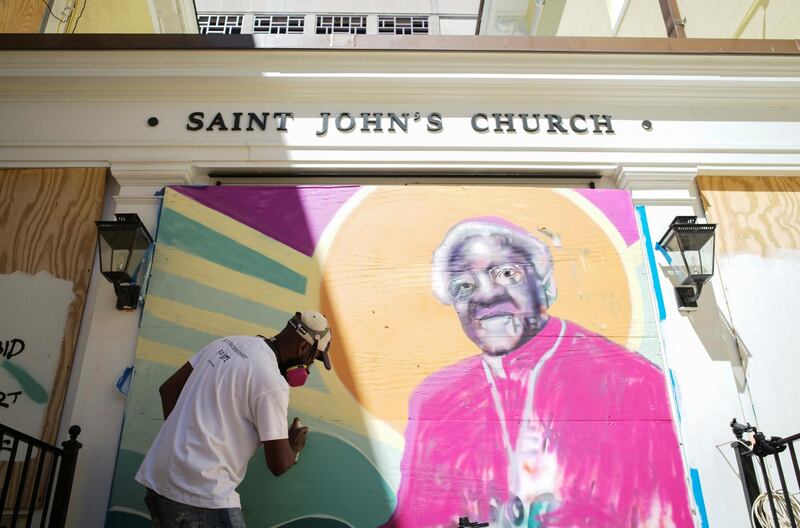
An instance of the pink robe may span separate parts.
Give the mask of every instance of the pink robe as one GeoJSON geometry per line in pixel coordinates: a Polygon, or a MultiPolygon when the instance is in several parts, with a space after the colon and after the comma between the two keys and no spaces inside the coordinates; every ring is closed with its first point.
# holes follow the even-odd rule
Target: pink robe
{"type": "Polygon", "coordinates": [[[401,465],[401,482],[395,511],[384,526],[402,528],[457,527],[459,517],[469,516],[471,521],[492,522],[492,526],[514,526],[513,502],[524,512],[517,525],[532,527],[624,528],[650,526],[665,527],[692,527],[685,477],[663,373],[645,358],[572,323],[552,317],[538,335],[523,346],[499,359],[505,375],[497,374],[476,355],[433,374],[417,387],[410,399],[405,449],[401,465]]]}

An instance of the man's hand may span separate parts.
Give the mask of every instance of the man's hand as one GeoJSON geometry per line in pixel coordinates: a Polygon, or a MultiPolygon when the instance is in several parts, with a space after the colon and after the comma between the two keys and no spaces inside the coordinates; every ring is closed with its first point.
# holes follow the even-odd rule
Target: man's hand
{"type": "Polygon", "coordinates": [[[288,438],[263,442],[267,465],[270,470],[275,476],[279,476],[289,470],[297,461],[300,451],[304,448],[306,440],[308,429],[300,423],[299,418],[295,417],[288,431],[288,438]]]}
{"type": "Polygon", "coordinates": [[[289,429],[288,434],[289,441],[292,451],[297,454],[304,448],[308,431],[308,427],[304,426],[300,423],[299,418],[295,417],[289,429]]]}

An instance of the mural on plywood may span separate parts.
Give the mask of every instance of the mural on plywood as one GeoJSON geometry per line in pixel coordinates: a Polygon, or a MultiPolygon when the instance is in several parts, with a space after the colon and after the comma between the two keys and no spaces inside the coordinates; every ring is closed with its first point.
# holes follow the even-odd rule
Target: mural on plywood
{"type": "Polygon", "coordinates": [[[316,309],[326,314],[333,328],[332,371],[316,368],[305,387],[291,390],[290,413],[311,428],[301,462],[281,478],[268,473],[261,453],[255,455],[239,490],[246,520],[250,526],[456,527],[461,517],[495,526],[562,527],[693,526],[680,451],[672,418],[632,204],[627,192],[610,190],[561,190],[506,186],[305,186],[301,187],[175,187],[166,190],[154,263],[137,350],[136,375],[128,407],[108,520],[108,526],[148,526],[143,490],[132,478],[163,421],[157,387],[201,347],[226,334],[276,334],[295,310],[316,309]]]}

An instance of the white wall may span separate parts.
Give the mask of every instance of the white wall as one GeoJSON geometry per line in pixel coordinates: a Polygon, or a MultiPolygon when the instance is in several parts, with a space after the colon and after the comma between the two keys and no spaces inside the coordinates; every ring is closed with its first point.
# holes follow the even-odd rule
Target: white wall
{"type": "MultiPolygon", "coordinates": [[[[800,307],[800,283],[798,277],[800,258],[796,249],[776,248],[763,254],[741,252],[736,254],[718,256],[717,267],[724,289],[719,305],[729,307],[730,319],[738,334],[746,361],[748,386],[756,412],[753,422],[768,435],[787,436],[800,432],[800,409],[789,403],[796,401],[800,357],[797,353],[800,343],[795,330],[800,307]]],[[[777,222],[791,230],[797,229],[797,217],[778,218],[768,213],[762,217],[768,221],[761,226],[767,227],[770,222],[777,222]]],[[[791,193],[786,194],[784,200],[793,200],[791,193]]]]}
{"type": "Polygon", "coordinates": [[[450,18],[443,16],[439,16],[439,33],[443,35],[476,35],[476,18],[450,18]]]}
{"type": "Polygon", "coordinates": [[[726,323],[731,319],[719,297],[720,287],[718,277],[704,287],[697,311],[687,315],[678,312],[674,289],[662,268],[668,267],[667,261],[654,247],[676,215],[703,215],[693,187],[689,185],[685,190],[668,190],[656,199],[647,198],[648,192],[633,190],[634,203],[644,206],[650,238],[650,248],[656,264],[654,285],[655,301],[660,296],[664,309],[660,327],[667,377],[673,399],[674,417],[678,428],[688,471],[695,470],[699,484],[690,480],[688,484],[698,525],[702,527],[750,528],[741,484],[728,463],[736,467],[732,449],[728,445],[733,439],[729,423],[734,416],[740,421],[752,420],[752,408],[748,392],[737,380],[741,380],[742,366],[738,350],[726,323]],[[703,524],[699,506],[701,501],[705,508],[707,524],[703,524]]]}

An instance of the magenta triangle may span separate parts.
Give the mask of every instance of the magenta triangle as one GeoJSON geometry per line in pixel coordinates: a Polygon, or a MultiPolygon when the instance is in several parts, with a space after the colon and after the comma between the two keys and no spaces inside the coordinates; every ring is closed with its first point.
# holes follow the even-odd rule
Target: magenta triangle
{"type": "Polygon", "coordinates": [[[358,190],[359,186],[284,186],[278,187],[256,186],[222,186],[204,187],[174,186],[173,189],[208,207],[226,215],[251,228],[308,256],[312,255],[323,232],[341,206],[358,190]]]}

